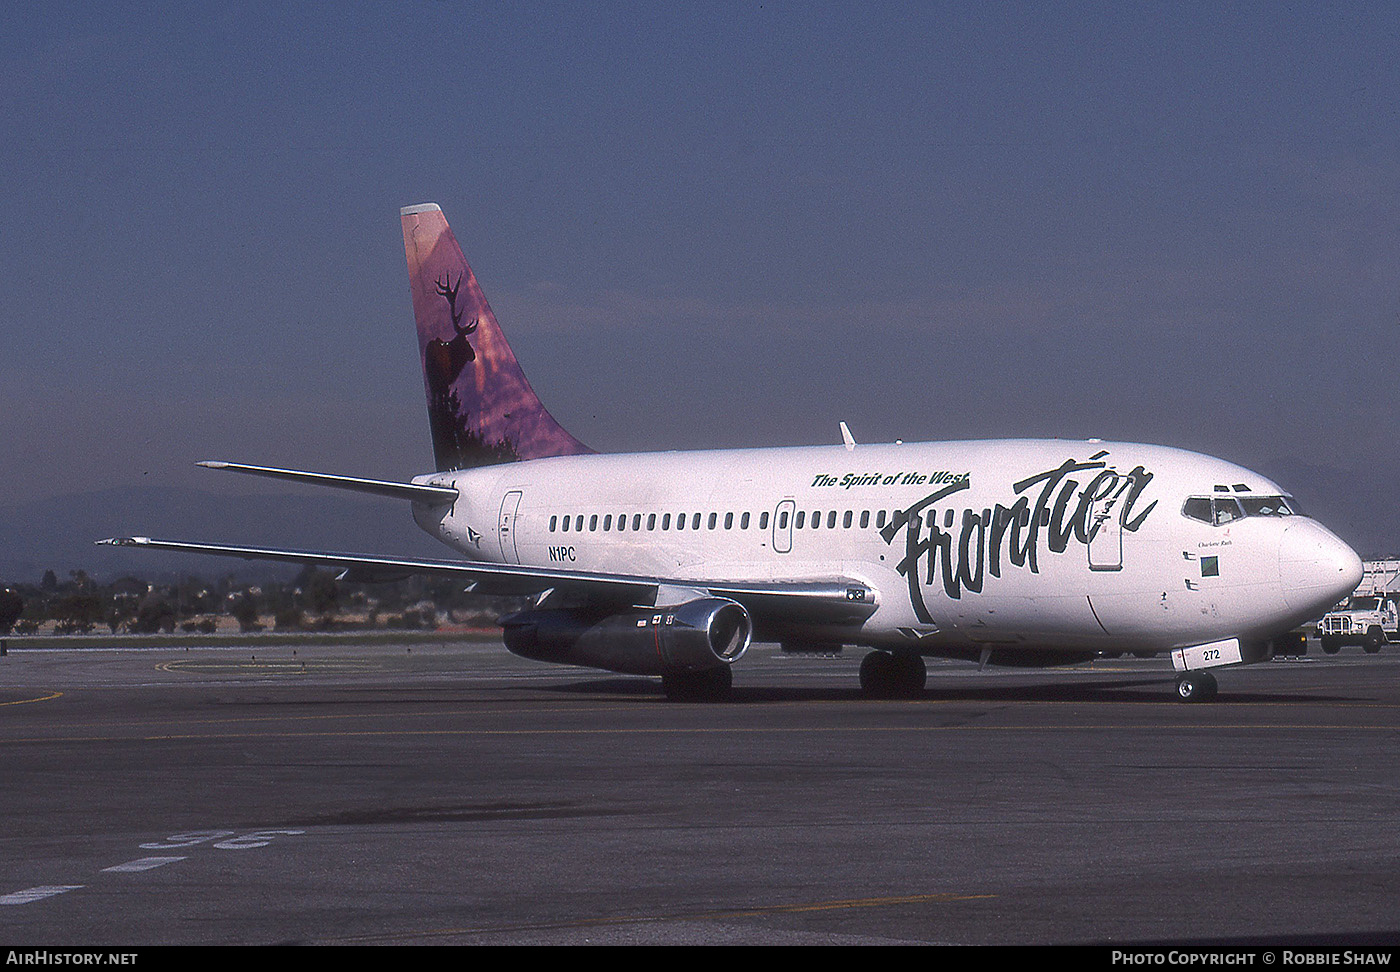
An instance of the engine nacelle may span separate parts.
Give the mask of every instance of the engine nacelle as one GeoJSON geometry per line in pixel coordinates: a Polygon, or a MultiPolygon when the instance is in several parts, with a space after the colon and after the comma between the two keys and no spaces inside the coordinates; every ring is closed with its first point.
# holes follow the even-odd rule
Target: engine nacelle
{"type": "Polygon", "coordinates": [[[663,675],[699,672],[725,667],[743,655],[751,641],[754,626],[746,609],[735,601],[722,598],[700,598],[676,606],[636,609],[611,614],[583,609],[550,609],[521,612],[501,619],[506,647],[513,653],[535,660],[592,667],[626,674],[663,675]]]}

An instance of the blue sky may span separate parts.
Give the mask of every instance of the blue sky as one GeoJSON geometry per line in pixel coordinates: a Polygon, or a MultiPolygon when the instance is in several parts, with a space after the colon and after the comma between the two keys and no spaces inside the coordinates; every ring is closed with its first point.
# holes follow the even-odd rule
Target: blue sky
{"type": "Polygon", "coordinates": [[[14,501],[152,481],[214,489],[259,489],[191,466],[211,456],[397,479],[428,469],[431,457],[398,220],[400,205],[440,202],[536,390],[564,426],[600,451],[837,442],[842,419],[862,441],[1052,435],[1153,441],[1217,454],[1270,473],[1313,465],[1392,480],[1400,382],[1400,7],[1389,4],[696,4],[402,4],[9,4],[0,13],[0,415],[0,496],[14,501]]]}

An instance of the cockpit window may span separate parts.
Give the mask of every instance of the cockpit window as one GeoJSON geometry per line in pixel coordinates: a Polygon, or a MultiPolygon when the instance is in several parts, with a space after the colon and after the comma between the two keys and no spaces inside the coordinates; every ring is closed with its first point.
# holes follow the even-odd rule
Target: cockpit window
{"type": "Polygon", "coordinates": [[[1219,525],[1243,518],[1244,514],[1238,502],[1232,497],[1214,497],[1213,504],[1214,524],[1219,525]]]}
{"type": "Polygon", "coordinates": [[[1185,517],[1216,525],[1221,525],[1246,517],[1302,515],[1292,498],[1279,495],[1265,496],[1232,496],[1216,494],[1211,496],[1200,496],[1188,498],[1183,505],[1182,512],[1185,517]]]}
{"type": "Polygon", "coordinates": [[[1247,516],[1277,516],[1290,515],[1294,513],[1283,496],[1273,496],[1271,497],[1241,497],[1240,501],[1247,516]]]}
{"type": "Polygon", "coordinates": [[[1207,497],[1194,497],[1186,499],[1182,512],[1186,517],[1208,523],[1213,522],[1211,507],[1211,499],[1207,497]]]}

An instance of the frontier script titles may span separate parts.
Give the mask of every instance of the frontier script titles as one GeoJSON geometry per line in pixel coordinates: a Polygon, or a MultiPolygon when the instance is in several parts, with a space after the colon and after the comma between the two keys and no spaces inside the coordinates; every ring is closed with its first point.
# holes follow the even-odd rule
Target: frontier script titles
{"type": "Polygon", "coordinates": [[[1041,553],[1063,554],[1072,542],[1087,546],[1111,517],[1126,531],[1137,531],[1157,504],[1155,500],[1139,511],[1136,505],[1153,476],[1140,465],[1125,474],[1110,468],[1103,461],[1066,459],[1060,466],[1023,478],[1012,486],[1017,498],[1008,505],[1000,503],[980,509],[944,510],[941,518],[935,506],[969,487],[966,476],[951,482],[898,513],[879,535],[891,546],[900,532],[904,533],[904,555],[896,570],[907,579],[911,603],[917,616],[927,624],[934,621],[925,604],[922,588],[940,581],[947,597],[959,600],[964,589],[980,594],[987,577],[1000,577],[1007,565],[1038,574],[1041,553]]]}

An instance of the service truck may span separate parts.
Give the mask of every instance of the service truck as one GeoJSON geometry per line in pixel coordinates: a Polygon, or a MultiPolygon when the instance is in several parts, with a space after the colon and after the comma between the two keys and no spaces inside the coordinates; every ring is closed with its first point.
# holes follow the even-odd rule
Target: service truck
{"type": "Polygon", "coordinates": [[[1352,595],[1323,617],[1318,624],[1318,634],[1324,653],[1334,654],[1344,645],[1361,645],[1367,653],[1376,653],[1388,642],[1400,641],[1400,559],[1364,562],[1362,580],[1352,595]]]}

